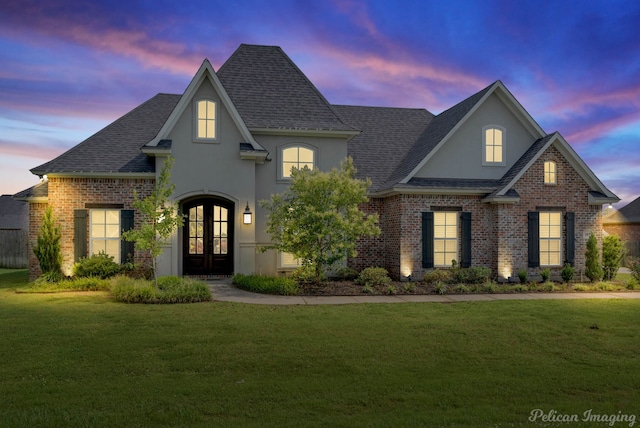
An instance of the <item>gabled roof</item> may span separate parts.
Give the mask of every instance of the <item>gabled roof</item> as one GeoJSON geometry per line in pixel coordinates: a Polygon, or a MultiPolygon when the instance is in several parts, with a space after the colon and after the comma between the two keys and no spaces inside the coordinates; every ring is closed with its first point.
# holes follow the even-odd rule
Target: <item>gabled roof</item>
{"type": "Polygon", "coordinates": [[[35,202],[46,202],[48,195],[48,180],[44,180],[39,183],[29,188],[17,193],[13,195],[13,198],[20,201],[35,202]]]}
{"type": "Polygon", "coordinates": [[[252,131],[273,129],[341,131],[358,131],[342,121],[332,106],[282,50],[276,46],[259,46],[242,44],[222,66],[216,73],[244,121],[252,131]]]}
{"type": "Polygon", "coordinates": [[[388,180],[389,176],[403,159],[404,155],[412,146],[433,118],[433,114],[424,109],[370,107],[335,105],[334,107],[346,123],[358,129],[364,130],[360,134],[349,141],[347,148],[348,155],[352,157],[357,169],[357,177],[362,178],[369,178],[373,181],[369,191],[375,191],[388,180]]]}
{"type": "Polygon", "coordinates": [[[48,174],[77,174],[124,173],[135,174],[153,173],[155,169],[154,162],[140,151],[141,147],[154,138],[180,99],[180,95],[158,94],[93,135],[51,161],[31,169],[32,173],[41,176],[48,174]]]}
{"type": "Polygon", "coordinates": [[[640,196],[628,204],[618,210],[614,212],[610,215],[603,218],[603,224],[619,224],[636,223],[640,223],[640,196]]]}

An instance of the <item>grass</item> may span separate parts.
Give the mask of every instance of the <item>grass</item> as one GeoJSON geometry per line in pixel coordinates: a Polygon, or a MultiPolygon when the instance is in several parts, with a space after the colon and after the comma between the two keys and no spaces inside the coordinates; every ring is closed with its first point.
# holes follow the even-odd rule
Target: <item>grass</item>
{"type": "MultiPolygon", "coordinates": [[[[14,289],[26,286],[26,272],[0,272],[0,392],[0,426],[25,427],[95,426],[202,426],[373,426],[479,427],[552,426],[527,421],[532,409],[580,415],[591,408],[593,414],[637,414],[640,397],[637,357],[640,351],[639,299],[498,301],[448,304],[374,304],[319,306],[271,306],[210,302],[181,305],[128,305],[115,302],[107,292],[43,294],[16,294],[14,289]]],[[[573,425],[602,427],[601,423],[573,425]]]]}

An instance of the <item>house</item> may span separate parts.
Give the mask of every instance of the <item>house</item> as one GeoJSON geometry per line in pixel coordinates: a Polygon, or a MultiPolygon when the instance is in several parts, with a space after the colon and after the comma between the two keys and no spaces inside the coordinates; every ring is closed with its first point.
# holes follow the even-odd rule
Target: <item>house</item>
{"type": "Polygon", "coordinates": [[[633,201],[616,211],[614,211],[609,215],[605,215],[603,219],[603,228],[606,233],[616,235],[624,242],[627,250],[627,255],[635,257],[640,257],[640,196],[633,201]]]}
{"type": "MultiPolygon", "coordinates": [[[[266,214],[258,202],[286,189],[292,168],[307,166],[327,171],[351,155],[360,177],[372,179],[366,211],[379,213],[382,235],[360,241],[358,256],[348,261],[354,269],[383,265],[395,278],[419,278],[431,268],[448,267],[454,259],[464,266],[486,266],[504,280],[523,267],[534,273],[543,266],[557,272],[567,263],[583,266],[587,236],[593,231],[601,241],[601,206],[620,200],[600,181],[559,133],[546,133],[499,80],[436,116],[425,109],[332,105],[278,46],[241,45],[216,73],[208,60],[204,61],[183,94],[156,95],[62,155],[30,171],[48,180],[16,196],[31,203],[32,236],[46,205],[51,205],[62,229],[66,271],[80,257],[104,250],[122,262],[132,255],[140,262],[145,256],[119,239],[121,231],[138,226],[139,218],[131,207],[134,189],[141,197],[148,195],[167,155],[175,159],[170,177],[175,186],[174,199],[186,217],[185,226],[175,233],[158,263],[162,274],[225,275],[236,273],[276,274],[297,267],[291,255],[255,251],[271,239],[265,232],[266,214]]],[[[37,261],[30,257],[31,278],[38,274],[37,261]]]]}

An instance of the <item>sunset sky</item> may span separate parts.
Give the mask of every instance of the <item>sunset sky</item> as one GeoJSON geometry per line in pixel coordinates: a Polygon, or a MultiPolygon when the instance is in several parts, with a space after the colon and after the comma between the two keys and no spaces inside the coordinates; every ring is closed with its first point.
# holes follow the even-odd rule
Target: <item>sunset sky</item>
{"type": "Polygon", "coordinates": [[[241,43],[280,45],[331,103],[425,108],[436,114],[500,79],[546,132],[559,131],[609,189],[621,197],[620,207],[640,195],[640,1],[457,1],[362,1],[352,0],[292,1],[137,1],[104,0],[98,1],[24,0],[0,2],[0,194],[13,194],[39,182],[28,170],[46,162],[82,141],[158,92],[182,94],[205,57],[217,69],[241,43]]]}

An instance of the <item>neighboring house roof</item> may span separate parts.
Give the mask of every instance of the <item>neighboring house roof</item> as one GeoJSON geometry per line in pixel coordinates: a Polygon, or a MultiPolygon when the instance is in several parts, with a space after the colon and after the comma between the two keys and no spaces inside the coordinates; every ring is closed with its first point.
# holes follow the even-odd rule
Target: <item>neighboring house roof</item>
{"type": "Polygon", "coordinates": [[[640,196],[633,201],[616,211],[609,215],[603,218],[603,224],[623,224],[640,223],[640,196]]]}
{"type": "Polygon", "coordinates": [[[0,195],[0,229],[28,229],[28,204],[23,201],[15,199],[12,195],[0,195]]]}
{"type": "Polygon", "coordinates": [[[357,178],[369,178],[373,181],[370,191],[375,191],[388,180],[389,176],[403,159],[404,155],[413,145],[433,118],[433,114],[424,109],[348,106],[336,105],[335,108],[345,122],[358,129],[363,130],[360,134],[348,142],[348,155],[351,156],[357,169],[357,178]]]}
{"type": "Polygon", "coordinates": [[[45,202],[48,195],[48,182],[49,181],[45,180],[29,188],[17,193],[13,195],[14,198],[21,201],[34,202],[45,202]]]}
{"type": "Polygon", "coordinates": [[[85,175],[115,172],[132,174],[151,173],[155,172],[155,165],[153,160],[139,150],[147,143],[154,138],[180,99],[180,95],[158,94],[115,121],[95,134],[56,158],[31,170],[32,173],[40,176],[51,173],[85,175]]]}
{"type": "Polygon", "coordinates": [[[217,75],[249,129],[284,129],[340,131],[356,131],[355,129],[343,123],[333,107],[282,50],[276,46],[259,46],[242,44],[218,70],[217,75]]]}

